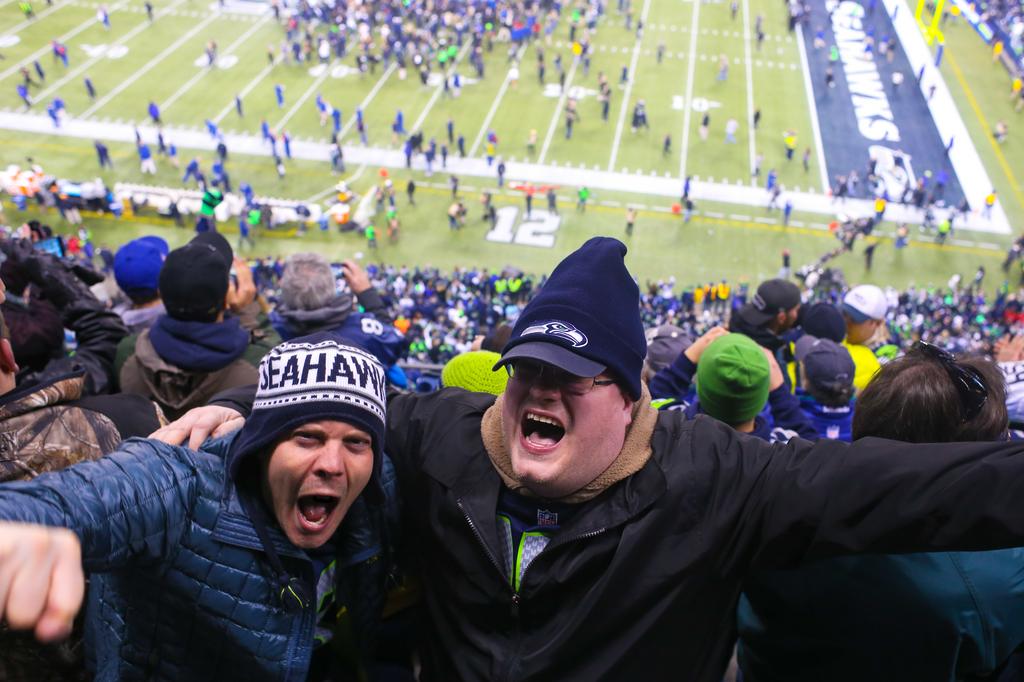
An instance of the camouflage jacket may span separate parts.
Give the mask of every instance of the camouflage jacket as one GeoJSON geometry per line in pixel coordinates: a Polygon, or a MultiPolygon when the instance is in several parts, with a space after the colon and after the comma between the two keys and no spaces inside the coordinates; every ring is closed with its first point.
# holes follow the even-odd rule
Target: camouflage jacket
{"type": "Polygon", "coordinates": [[[85,386],[85,371],[78,371],[43,383],[18,389],[0,398],[0,481],[27,480],[45,472],[58,470],[82,461],[94,460],[115,449],[124,437],[145,435],[166,422],[160,410],[152,402],[133,396],[98,396],[82,398],[85,386]]]}
{"type": "MultiPolygon", "coordinates": [[[[81,370],[43,383],[20,388],[0,397],[0,482],[27,480],[47,472],[56,471],[80,462],[94,460],[116,449],[123,438],[148,434],[167,422],[160,409],[153,403],[138,396],[113,395],[82,398],[86,382],[86,372],[81,370]]],[[[82,666],[81,645],[81,623],[77,622],[73,636],[61,644],[39,645],[29,633],[14,633],[0,625],[0,680],[37,682],[88,679],[82,666]]]]}

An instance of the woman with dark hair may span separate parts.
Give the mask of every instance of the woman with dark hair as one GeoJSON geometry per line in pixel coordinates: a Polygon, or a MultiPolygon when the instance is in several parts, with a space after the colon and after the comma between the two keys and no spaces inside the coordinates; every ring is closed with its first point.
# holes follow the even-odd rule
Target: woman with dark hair
{"type": "MultiPolygon", "coordinates": [[[[739,660],[746,682],[817,682],[1009,680],[1011,655],[1024,643],[1024,548],[994,551],[846,557],[809,563],[795,570],[763,572],[748,581],[738,610],[739,660]]],[[[979,358],[957,360],[938,348],[920,342],[904,357],[885,365],[858,398],[853,423],[853,438],[880,437],[919,443],[997,440],[1006,438],[1008,424],[1003,378],[994,364],[979,358]]],[[[865,515],[879,511],[866,507],[865,515]]]]}

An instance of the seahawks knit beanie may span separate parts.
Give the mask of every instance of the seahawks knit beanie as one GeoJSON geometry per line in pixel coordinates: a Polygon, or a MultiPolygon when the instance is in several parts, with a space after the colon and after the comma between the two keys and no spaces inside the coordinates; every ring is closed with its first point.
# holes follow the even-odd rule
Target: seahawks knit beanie
{"type": "Polygon", "coordinates": [[[697,366],[696,389],[701,409],[707,414],[729,425],[737,425],[754,418],[763,408],[767,401],[769,390],[770,367],[762,349],[753,340],[741,334],[731,333],[720,337],[710,344],[701,355],[697,366]]]}
{"type": "Polygon", "coordinates": [[[386,398],[385,370],[373,356],[357,348],[343,345],[330,333],[321,332],[279,344],[262,359],[259,369],[259,383],[251,414],[232,445],[229,455],[229,472],[235,480],[243,463],[264,452],[279,439],[303,424],[323,420],[334,420],[348,423],[371,435],[375,463],[366,492],[375,501],[381,500],[380,475],[385,424],[386,398]]]}
{"type": "Polygon", "coordinates": [[[614,238],[594,237],[559,263],[537,295],[528,303],[516,323],[509,341],[504,348],[500,365],[508,364],[517,358],[530,358],[551,364],[579,376],[596,376],[607,369],[613,375],[633,400],[640,400],[641,376],[647,345],[639,309],[639,288],[625,265],[626,246],[614,238]]]}
{"type": "Polygon", "coordinates": [[[500,361],[500,354],[490,351],[479,350],[463,353],[451,359],[443,368],[441,378],[443,387],[458,387],[473,392],[489,393],[495,395],[500,395],[504,392],[508,378],[507,372],[493,369],[494,365],[500,361]]]}

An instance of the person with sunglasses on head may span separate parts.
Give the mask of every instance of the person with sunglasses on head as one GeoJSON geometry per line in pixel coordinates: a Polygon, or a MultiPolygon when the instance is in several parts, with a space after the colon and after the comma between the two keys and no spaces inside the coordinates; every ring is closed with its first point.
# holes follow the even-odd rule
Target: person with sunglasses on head
{"type": "MultiPolygon", "coordinates": [[[[745,436],[715,420],[654,409],[641,377],[646,348],[636,281],[625,266],[626,247],[618,240],[597,236],[566,257],[519,316],[496,369],[512,366],[507,388],[500,397],[450,388],[427,394],[390,394],[385,444],[396,466],[403,508],[403,536],[423,587],[420,657],[423,680],[721,680],[735,642],[735,611],[744,580],[753,572],[844,554],[996,548],[1024,544],[1024,445],[1001,443],[918,445],[869,438],[852,444],[794,439],[784,446],[745,436]]],[[[201,443],[212,430],[247,413],[252,391],[222,395],[215,406],[197,409],[154,435],[170,442],[201,443]]]]}
{"type": "MultiPolygon", "coordinates": [[[[881,682],[1019,679],[999,676],[1014,651],[1024,644],[1024,547],[984,552],[952,552],[833,558],[806,564],[794,570],[759,572],[748,578],[738,612],[740,640],[738,657],[746,682],[821,682],[881,682]]],[[[916,443],[1006,440],[1008,423],[1003,380],[995,364],[978,357],[956,360],[940,348],[921,342],[904,356],[884,366],[859,397],[853,422],[853,438],[885,438],[916,443]]]]}

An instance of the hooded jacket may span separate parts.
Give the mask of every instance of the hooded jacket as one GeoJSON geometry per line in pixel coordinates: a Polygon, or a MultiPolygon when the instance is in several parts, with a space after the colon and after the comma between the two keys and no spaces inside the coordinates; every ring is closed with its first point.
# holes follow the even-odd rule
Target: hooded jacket
{"type": "Polygon", "coordinates": [[[720,680],[735,638],[734,612],[744,577],[757,567],[783,567],[834,554],[1007,546],[1024,541],[1024,518],[1018,510],[1024,475],[1024,445],[1010,443],[942,444],[927,448],[877,439],[864,439],[851,446],[829,441],[772,445],[738,434],[709,418],[687,420],[676,411],[660,412],[651,442],[653,453],[643,468],[580,507],[524,572],[519,589],[513,589],[502,561],[495,510],[502,483],[482,444],[481,417],[494,398],[448,388],[429,395],[404,395],[390,400],[386,441],[402,485],[405,536],[415,543],[430,627],[424,629],[423,680],[720,680]]]}
{"type": "Polygon", "coordinates": [[[120,370],[121,391],[147,396],[158,402],[170,418],[176,418],[191,408],[203,405],[217,392],[229,388],[256,383],[258,374],[256,367],[243,357],[249,348],[249,335],[234,318],[218,323],[184,322],[165,316],[159,318],[153,327],[141,333],[135,343],[134,352],[120,370]]]}
{"type": "Polygon", "coordinates": [[[87,375],[83,369],[42,383],[20,387],[0,397],[0,481],[27,480],[46,472],[59,470],[78,462],[94,460],[114,450],[124,438],[148,435],[167,423],[162,413],[153,403],[138,395],[122,395],[83,397],[87,375]]]}
{"type": "Polygon", "coordinates": [[[331,304],[313,310],[291,309],[281,303],[270,314],[270,322],[283,341],[321,331],[332,332],[344,342],[365,350],[376,357],[385,368],[392,367],[405,352],[405,337],[393,326],[378,292],[370,289],[359,294],[357,299],[367,312],[363,313],[353,312],[351,296],[337,296],[331,304]]]}
{"type": "MultiPolygon", "coordinates": [[[[279,583],[268,564],[264,547],[239,498],[242,491],[228,476],[230,446],[235,436],[207,442],[199,452],[141,439],[128,440],[114,454],[24,483],[0,486],[0,519],[70,528],[81,540],[83,566],[91,575],[86,618],[87,657],[99,680],[305,680],[314,646],[315,606],[291,612],[282,607],[279,583]]],[[[368,507],[359,497],[336,535],[335,600],[349,610],[356,646],[365,659],[369,652],[383,600],[386,573],[384,509],[368,507]]],[[[318,595],[331,584],[318,585],[310,555],[290,543],[271,520],[266,526],[270,541],[290,575],[300,580],[309,595],[318,595]]],[[[388,500],[394,501],[392,469],[386,464],[379,482],[388,500]]]]}
{"type": "MultiPolygon", "coordinates": [[[[141,396],[123,394],[85,397],[86,371],[81,370],[40,383],[20,387],[0,397],[0,482],[31,479],[47,472],[60,470],[79,462],[95,460],[116,449],[124,438],[147,435],[166,423],[158,407],[141,396]]],[[[12,635],[0,627],[0,679],[10,682],[77,679],[82,672],[81,629],[77,627],[71,637],[57,646],[41,646],[32,637],[12,635]]]]}
{"type": "MultiPolygon", "coordinates": [[[[652,455],[640,470],[582,504],[532,562],[514,590],[502,553],[496,510],[503,483],[483,444],[480,421],[495,397],[452,388],[429,394],[398,394],[389,401],[386,442],[402,491],[403,534],[418,565],[428,627],[423,628],[421,681],[622,680],[720,682],[736,638],[735,610],[745,578],[760,569],[793,568],[801,563],[843,554],[993,549],[1024,544],[1024,516],[1018,511],[1024,489],[1024,443],[951,443],[920,446],[870,437],[851,444],[825,440],[768,444],[703,416],[689,420],[677,410],[660,411],[651,441],[652,455]]],[[[233,390],[216,402],[247,413],[253,390],[233,390]]]]}

